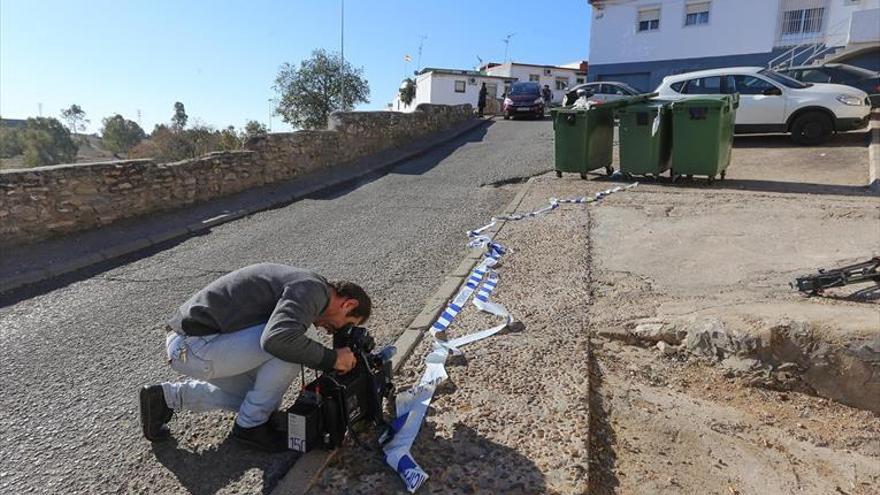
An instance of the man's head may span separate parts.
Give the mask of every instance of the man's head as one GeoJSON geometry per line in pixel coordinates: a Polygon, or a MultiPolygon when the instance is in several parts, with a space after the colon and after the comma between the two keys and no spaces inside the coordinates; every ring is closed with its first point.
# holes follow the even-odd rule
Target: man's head
{"type": "Polygon", "coordinates": [[[332,333],[348,325],[363,325],[368,319],[371,313],[371,299],[361,287],[351,282],[345,281],[328,282],[331,289],[330,301],[321,316],[315,321],[315,325],[325,328],[328,332],[332,333]]]}

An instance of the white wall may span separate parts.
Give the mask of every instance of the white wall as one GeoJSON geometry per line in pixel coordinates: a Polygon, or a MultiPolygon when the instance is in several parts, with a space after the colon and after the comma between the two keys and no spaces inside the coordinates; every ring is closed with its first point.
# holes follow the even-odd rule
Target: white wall
{"type": "MultiPolygon", "coordinates": [[[[709,24],[684,27],[686,0],[632,0],[606,4],[603,10],[593,7],[590,34],[590,50],[589,63],[593,65],[758,53],[771,52],[774,46],[779,5],[775,0],[711,0],[709,24]],[[638,7],[661,5],[659,29],[654,31],[637,32],[638,7]]],[[[845,0],[831,0],[838,3],[845,0]]]]}
{"type": "Polygon", "coordinates": [[[845,0],[831,0],[831,6],[826,26],[827,39],[826,44],[830,46],[843,46],[851,42],[861,42],[850,39],[852,35],[860,36],[873,34],[873,41],[877,40],[880,33],[880,22],[876,15],[876,9],[880,8],[880,0],[861,0],[857,2],[849,2],[845,0]]]}
{"type": "Polygon", "coordinates": [[[848,42],[853,43],[875,43],[880,42],[880,7],[875,9],[859,12],[852,17],[852,22],[848,42]]]}
{"type": "Polygon", "coordinates": [[[457,75],[430,72],[419,76],[416,80],[416,95],[412,103],[408,106],[403,105],[397,96],[393,101],[391,110],[405,112],[412,112],[421,103],[443,104],[447,105],[470,104],[476,109],[481,83],[486,82],[488,86],[495,83],[497,87],[497,94],[488,93],[488,97],[500,98],[504,90],[503,80],[476,76],[457,75]],[[460,93],[455,92],[455,81],[465,81],[465,93],[460,93]],[[476,84],[469,84],[470,77],[475,77],[476,84]]]}
{"type": "Polygon", "coordinates": [[[586,75],[576,75],[580,68],[561,68],[557,67],[551,68],[551,73],[548,77],[544,75],[545,68],[508,63],[505,63],[485,70],[488,74],[496,76],[515,78],[519,81],[526,82],[530,81],[530,75],[535,74],[539,75],[539,81],[537,81],[540,86],[548,85],[553,93],[553,102],[561,102],[562,98],[566,92],[565,90],[556,90],[555,82],[557,77],[564,77],[568,79],[568,87],[574,87],[577,83],[575,78],[582,77],[586,83],[586,75]]]}

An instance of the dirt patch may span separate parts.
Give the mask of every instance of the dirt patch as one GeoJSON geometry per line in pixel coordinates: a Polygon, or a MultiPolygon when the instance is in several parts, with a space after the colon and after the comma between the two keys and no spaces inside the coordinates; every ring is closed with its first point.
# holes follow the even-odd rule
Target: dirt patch
{"type": "MultiPolygon", "coordinates": [[[[574,494],[587,492],[589,411],[586,306],[589,302],[587,282],[587,235],[589,218],[583,206],[569,206],[537,219],[508,223],[497,240],[512,249],[498,269],[500,281],[492,299],[505,305],[524,326],[515,331],[505,332],[465,347],[466,359],[446,363],[450,378],[436,393],[411,453],[430,476],[421,490],[427,493],[547,493],[574,494]]],[[[406,493],[399,477],[376,455],[348,445],[324,473],[318,486],[309,493],[406,493]]],[[[488,327],[498,322],[468,305],[449,330],[450,338],[488,327]]],[[[430,349],[430,338],[420,343],[395,380],[402,388],[416,383],[424,368],[423,361],[430,349]]],[[[522,205],[522,211],[543,207],[550,195],[545,192],[527,196],[522,205]]]]}

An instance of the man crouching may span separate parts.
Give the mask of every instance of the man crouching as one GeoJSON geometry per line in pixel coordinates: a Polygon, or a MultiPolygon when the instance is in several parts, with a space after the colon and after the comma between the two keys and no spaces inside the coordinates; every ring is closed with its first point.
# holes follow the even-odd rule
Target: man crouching
{"type": "Polygon", "coordinates": [[[187,410],[195,411],[228,410],[238,412],[231,433],[232,438],[248,446],[270,452],[286,450],[286,438],[269,425],[269,415],[280,406],[284,394],[304,366],[319,370],[347,372],[355,366],[356,358],[349,348],[330,349],[306,336],[307,329],[314,324],[332,333],[349,325],[362,325],[371,315],[371,300],[362,288],[352,282],[329,282],[312,271],[279,264],[261,263],[240,269],[219,278],[198,292],[180,307],[167,326],[166,346],[168,361],[174,370],[196,380],[145,386],[140,390],[140,413],[144,437],[153,442],[169,439],[171,433],[167,425],[174,411],[187,410]]]}

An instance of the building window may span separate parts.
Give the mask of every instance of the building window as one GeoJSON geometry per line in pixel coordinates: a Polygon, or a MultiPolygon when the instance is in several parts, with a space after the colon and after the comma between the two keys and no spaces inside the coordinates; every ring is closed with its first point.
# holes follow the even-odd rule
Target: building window
{"type": "Polygon", "coordinates": [[[691,26],[695,25],[708,24],[709,18],[710,2],[699,2],[695,3],[690,3],[686,5],[685,14],[685,26],[691,26]]]}
{"type": "Polygon", "coordinates": [[[659,22],[661,9],[658,7],[652,7],[650,8],[642,9],[638,11],[638,31],[641,32],[659,30],[659,22]]]}
{"type": "Polygon", "coordinates": [[[555,81],[555,89],[558,90],[564,90],[568,88],[569,83],[569,79],[564,77],[557,77],[555,81]]]}
{"type": "Polygon", "coordinates": [[[581,77],[577,77],[576,80],[576,84],[581,84],[585,83],[585,78],[581,77]]]}
{"type": "Polygon", "coordinates": [[[544,76],[548,76],[548,77],[552,75],[552,70],[550,69],[544,69],[543,72],[544,76]]]}
{"type": "Polygon", "coordinates": [[[529,74],[529,81],[532,82],[539,82],[540,80],[540,75],[538,74],[529,74]]]}
{"type": "Polygon", "coordinates": [[[455,83],[454,91],[457,93],[464,93],[466,89],[466,81],[456,80],[455,83]]]}
{"type": "Polygon", "coordinates": [[[825,8],[814,8],[785,11],[783,16],[782,35],[812,34],[821,32],[825,8]]]}

